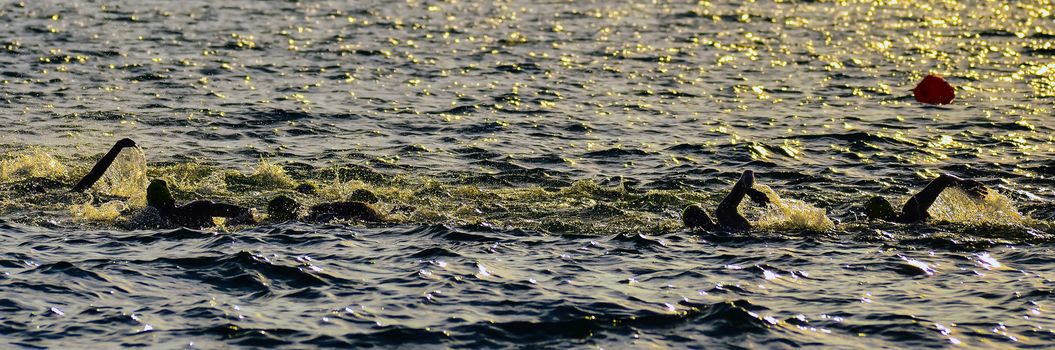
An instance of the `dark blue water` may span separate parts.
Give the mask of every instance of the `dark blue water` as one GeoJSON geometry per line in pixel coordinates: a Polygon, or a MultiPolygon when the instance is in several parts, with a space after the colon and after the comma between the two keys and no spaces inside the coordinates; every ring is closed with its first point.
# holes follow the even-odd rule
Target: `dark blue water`
{"type": "Polygon", "coordinates": [[[1055,61],[1053,9],[1045,0],[998,3],[982,1],[541,2],[235,1],[0,2],[0,157],[0,343],[11,348],[100,347],[200,348],[251,347],[727,347],[770,348],[814,346],[845,348],[1048,347],[1051,342],[1052,249],[1055,61]],[[196,230],[146,230],[134,223],[148,177],[168,180],[178,201],[208,198],[259,208],[261,224],[196,230]],[[713,208],[745,168],[783,199],[778,206],[744,209],[759,227],[751,232],[688,232],[678,216],[687,203],[713,208]],[[953,191],[938,199],[929,224],[899,225],[865,220],[860,203],[870,195],[884,195],[897,204],[942,172],[979,180],[993,190],[980,202],[953,191]],[[324,224],[270,221],[263,212],[269,199],[283,193],[308,204],[342,200],[364,188],[377,195],[385,223],[340,222],[324,224]],[[85,195],[65,192],[114,141],[130,136],[143,148],[123,154],[110,176],[85,195]],[[911,99],[912,86],[930,72],[944,75],[958,90],[955,104],[923,107],[911,99]],[[315,195],[294,191],[303,182],[317,186],[315,195]]]}
{"type": "Polygon", "coordinates": [[[849,243],[844,237],[696,236],[674,233],[657,236],[601,236],[543,235],[536,232],[428,225],[366,229],[335,225],[275,225],[222,234],[181,229],[161,232],[71,231],[59,236],[47,230],[5,224],[3,238],[9,248],[3,259],[2,331],[9,346],[54,347],[70,344],[170,347],[279,346],[414,346],[499,347],[517,344],[551,347],[678,347],[891,346],[943,348],[960,342],[1042,347],[1054,340],[1048,306],[1051,296],[1051,247],[996,246],[981,252],[950,250],[938,242],[893,242],[870,236],[849,243]]]}

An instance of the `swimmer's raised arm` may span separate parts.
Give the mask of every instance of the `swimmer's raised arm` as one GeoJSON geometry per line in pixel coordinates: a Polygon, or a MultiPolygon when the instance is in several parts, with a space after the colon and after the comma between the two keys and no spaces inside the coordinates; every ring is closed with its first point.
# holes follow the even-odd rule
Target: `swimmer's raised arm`
{"type": "Polygon", "coordinates": [[[902,210],[902,213],[898,221],[906,223],[918,222],[929,218],[928,210],[933,204],[942,191],[951,186],[959,187],[970,195],[976,197],[983,197],[987,191],[986,187],[978,181],[970,180],[966,180],[950,174],[943,174],[933,180],[923,189],[908,200],[902,210]]]}
{"type": "Polygon", "coordinates": [[[740,178],[727,195],[719,204],[716,211],[718,225],[727,228],[742,230],[750,229],[750,222],[738,211],[738,207],[745,195],[750,195],[752,199],[759,202],[764,201],[768,204],[768,199],[762,200],[765,195],[753,189],[754,179],[754,173],[750,170],[745,170],[740,178]]]}
{"type": "Polygon", "coordinates": [[[138,147],[134,141],[128,138],[124,138],[115,143],[112,147],[93,167],[71,190],[71,192],[84,192],[97,182],[116,158],[122,149],[128,147],[138,147]]]}
{"type": "Polygon", "coordinates": [[[682,223],[690,229],[711,229],[717,227],[736,230],[748,230],[751,226],[750,222],[739,212],[738,207],[746,195],[753,201],[762,206],[771,203],[768,195],[754,188],[754,173],[750,170],[746,170],[724,199],[720,202],[716,211],[717,224],[713,221],[703,208],[697,204],[691,204],[682,211],[682,223]]]}

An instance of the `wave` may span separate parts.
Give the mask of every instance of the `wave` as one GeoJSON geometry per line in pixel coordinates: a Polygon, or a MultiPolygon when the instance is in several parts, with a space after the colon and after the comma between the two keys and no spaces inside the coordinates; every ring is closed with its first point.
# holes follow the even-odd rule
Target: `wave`
{"type": "Polygon", "coordinates": [[[231,255],[182,258],[160,258],[144,263],[152,265],[163,265],[176,267],[183,270],[184,278],[208,284],[220,290],[249,292],[256,296],[270,295],[273,291],[271,287],[273,285],[286,289],[295,288],[304,288],[346,283],[346,280],[300,266],[289,266],[277,264],[264,256],[244,251],[240,251],[231,255]]]}

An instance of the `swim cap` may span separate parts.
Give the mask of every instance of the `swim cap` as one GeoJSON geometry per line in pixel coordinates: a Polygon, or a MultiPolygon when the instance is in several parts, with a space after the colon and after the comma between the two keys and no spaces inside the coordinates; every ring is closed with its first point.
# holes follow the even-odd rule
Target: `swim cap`
{"type": "Polygon", "coordinates": [[[865,205],[865,212],[869,219],[880,219],[890,221],[894,219],[897,215],[889,201],[882,197],[878,196],[872,196],[865,205]]]}
{"type": "Polygon", "coordinates": [[[352,201],[357,201],[367,203],[377,203],[379,200],[377,196],[372,192],[368,190],[360,188],[361,189],[357,189],[350,194],[348,199],[352,201]]]}
{"type": "Polygon", "coordinates": [[[147,204],[152,207],[161,208],[171,208],[175,207],[175,202],[167,186],[167,184],[164,180],[154,179],[150,183],[147,189],[147,204]]]}
{"type": "Polygon", "coordinates": [[[297,214],[301,207],[299,203],[294,199],[284,194],[277,196],[268,203],[268,213],[272,220],[281,221],[293,220],[297,218],[297,214]]]}
{"type": "Polygon", "coordinates": [[[316,194],[317,190],[317,185],[313,182],[304,182],[297,186],[295,190],[300,193],[308,195],[316,194]]]}
{"type": "Polygon", "coordinates": [[[714,222],[702,207],[697,204],[693,204],[684,208],[682,215],[683,224],[690,229],[709,228],[714,226],[714,222]]]}

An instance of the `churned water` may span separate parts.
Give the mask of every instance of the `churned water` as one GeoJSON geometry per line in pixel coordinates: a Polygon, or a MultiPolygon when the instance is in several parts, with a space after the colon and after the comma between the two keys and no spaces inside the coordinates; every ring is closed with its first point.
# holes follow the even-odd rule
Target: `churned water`
{"type": "Polygon", "coordinates": [[[1049,1],[498,1],[227,1],[6,1],[0,4],[0,326],[2,346],[21,348],[144,346],[154,348],[295,347],[731,347],[766,348],[821,346],[845,348],[1048,347],[1055,341],[1053,236],[1055,151],[1055,6],[1049,1]],[[274,222],[200,230],[145,230],[128,217],[144,206],[145,184],[152,178],[166,179],[180,202],[209,198],[263,209],[274,195],[288,194],[308,204],[342,200],[364,188],[376,195],[385,224],[274,222]],[[773,194],[771,206],[743,208],[758,226],[750,232],[691,232],[682,228],[678,214],[687,203],[713,208],[745,168],[756,171],[760,190],[773,194]],[[865,220],[860,204],[874,194],[899,202],[943,172],[979,180],[992,190],[980,201],[952,189],[937,199],[928,224],[904,225],[865,220]],[[143,149],[126,149],[107,175],[86,195],[66,191],[112,143],[125,136],[134,139],[143,149]],[[922,106],[911,98],[911,87],[929,72],[943,75],[958,89],[955,104],[922,106]],[[317,186],[315,195],[293,191],[304,182],[317,186]]]}

